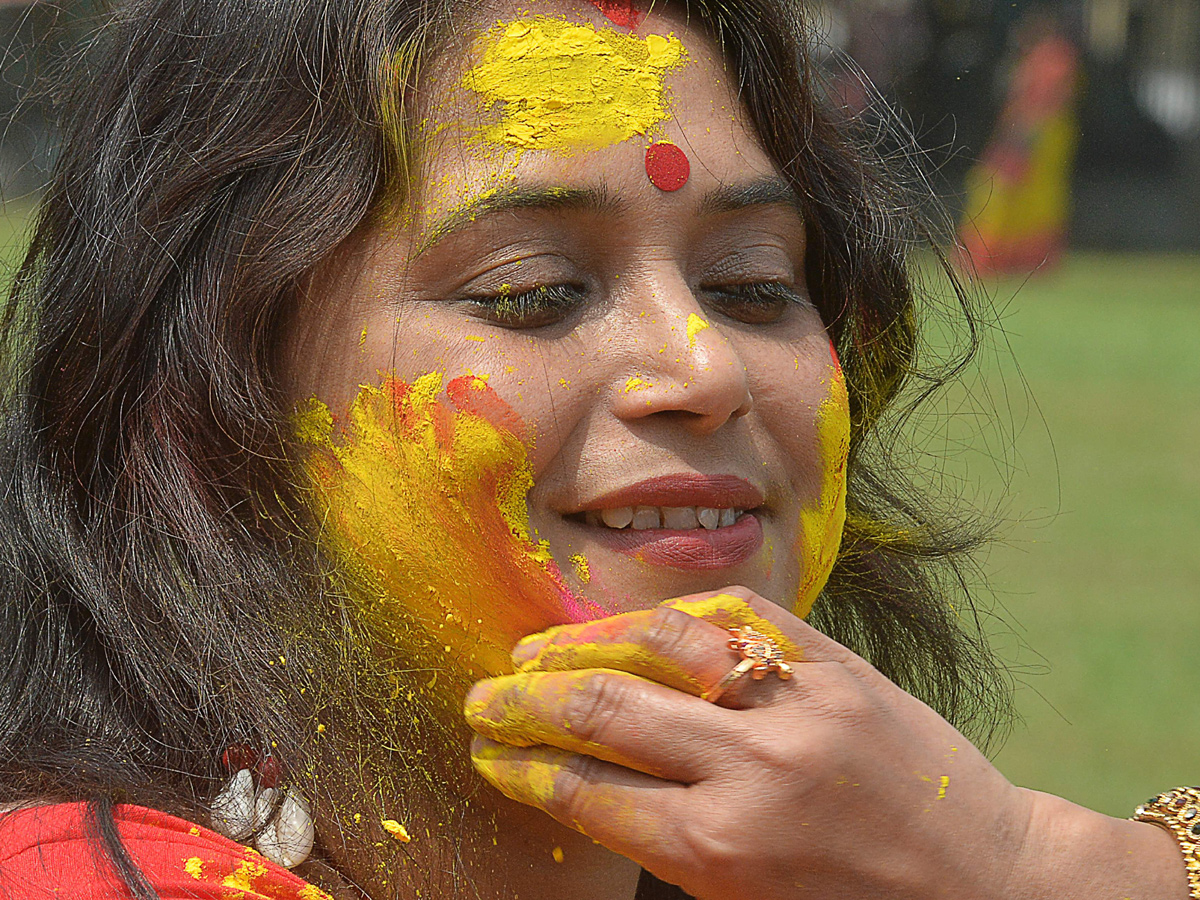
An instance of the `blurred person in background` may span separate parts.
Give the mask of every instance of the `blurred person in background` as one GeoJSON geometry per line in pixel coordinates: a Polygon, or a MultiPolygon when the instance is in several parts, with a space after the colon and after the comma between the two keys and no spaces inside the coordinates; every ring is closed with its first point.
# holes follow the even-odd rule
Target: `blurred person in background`
{"type": "Polygon", "coordinates": [[[1013,31],[1015,57],[1004,104],[991,139],[981,159],[967,176],[967,202],[960,233],[964,256],[979,273],[1021,273],[1056,263],[1064,250],[1070,209],[1070,181],[1077,140],[1076,99],[1081,81],[1077,50],[1064,35],[1054,9],[1042,4],[1028,11],[1013,31]]]}

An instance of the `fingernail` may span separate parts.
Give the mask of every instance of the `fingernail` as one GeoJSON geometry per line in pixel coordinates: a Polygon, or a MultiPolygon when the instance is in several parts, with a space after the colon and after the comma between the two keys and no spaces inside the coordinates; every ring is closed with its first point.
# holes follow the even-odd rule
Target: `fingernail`
{"type": "Polygon", "coordinates": [[[485,718],[485,714],[490,708],[495,692],[495,686],[493,680],[489,679],[477,683],[470,689],[464,701],[464,715],[468,718],[485,718]]]}
{"type": "Polygon", "coordinates": [[[542,650],[549,642],[549,635],[544,633],[527,636],[518,642],[511,655],[514,666],[519,669],[524,665],[535,660],[542,650]]]}

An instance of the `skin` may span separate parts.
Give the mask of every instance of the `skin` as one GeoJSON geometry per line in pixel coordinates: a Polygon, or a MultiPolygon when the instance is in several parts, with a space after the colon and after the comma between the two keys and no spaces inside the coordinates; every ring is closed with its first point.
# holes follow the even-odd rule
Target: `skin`
{"type": "MultiPolygon", "coordinates": [[[[589,576],[572,587],[614,617],[563,627],[516,648],[517,674],[480,682],[466,699],[473,762],[495,788],[486,811],[505,822],[489,858],[467,854],[460,860],[482,896],[631,898],[640,864],[702,898],[878,898],[1186,897],[1178,854],[1169,836],[1155,828],[1111,819],[1011,785],[944,720],[779,605],[797,592],[802,574],[794,553],[800,508],[822,490],[816,412],[827,395],[828,339],[817,312],[805,302],[803,224],[793,205],[775,202],[715,213],[704,206],[716,188],[766,183],[778,176],[739,114],[714,51],[684,24],[655,12],[638,32],[680,35],[692,61],[668,76],[674,115],[660,135],[688,149],[693,175],[685,189],[667,195],[648,184],[639,140],[572,154],[529,152],[515,158],[471,142],[474,102],[448,77],[430,92],[430,118],[441,126],[426,152],[419,187],[396,222],[354,236],[310,284],[290,344],[291,393],[344,412],[362,384],[389,370],[409,382],[430,371],[481,374],[533,431],[530,523],[566,573],[579,572],[571,557],[586,557],[589,576]],[[652,566],[608,549],[576,514],[596,498],[651,476],[690,472],[739,475],[763,490],[764,549],[736,568],[698,572],[652,566]],[[738,659],[726,646],[729,625],[748,621],[770,630],[799,669],[791,681],[741,679],[714,706],[699,699],[738,659]],[[586,285],[585,299],[561,322],[502,328],[470,296],[571,280],[586,285]],[[463,213],[486,189],[603,189],[616,204],[463,213]],[[797,295],[771,322],[754,321],[718,290],[733,270],[737,280],[781,281],[797,295]],[[688,337],[691,315],[710,324],[688,337]]],[[[585,3],[522,4],[520,8],[610,27],[598,10],[585,3]]],[[[496,6],[499,18],[517,16],[516,4],[496,6]]],[[[460,828],[484,828],[470,813],[460,828]]],[[[368,876],[350,873],[375,893],[368,876]]]]}
{"type": "MultiPolygon", "coordinates": [[[[488,148],[471,147],[472,100],[456,90],[436,107],[447,126],[438,136],[410,226],[368,231],[350,242],[312,287],[293,353],[294,396],[317,396],[335,410],[345,410],[362,382],[376,382],[378,370],[391,370],[409,382],[430,371],[481,374],[537,434],[530,453],[536,481],[527,503],[536,537],[549,542],[562,571],[574,574],[573,555],[587,558],[592,579],[578,591],[615,612],[646,606],[647,597],[661,599],[714,586],[713,575],[652,567],[606,548],[576,514],[597,498],[650,477],[678,473],[733,474],[759,487],[767,499],[759,514],[765,533],[764,549],[752,561],[721,573],[718,583],[743,582],[766,596],[794,596],[800,575],[795,555],[800,505],[819,496],[823,472],[815,453],[817,408],[828,395],[829,341],[817,311],[805,301],[803,223],[792,205],[777,203],[706,215],[701,207],[718,188],[779,183],[773,166],[735,115],[721,68],[693,38],[693,62],[667,79],[678,101],[664,136],[688,148],[694,172],[687,188],[669,195],[655,189],[646,177],[640,140],[571,155],[529,151],[516,164],[488,148]],[[568,320],[541,328],[507,329],[488,324],[485,310],[441,299],[576,280],[588,283],[588,299],[568,320]],[[478,215],[470,226],[422,248],[481,192],[473,187],[603,189],[616,203],[615,210],[535,209],[478,215]],[[737,281],[779,281],[789,286],[799,302],[780,305],[778,321],[763,326],[740,321],[751,312],[702,289],[737,281]],[[694,314],[711,324],[688,339],[688,318],[694,314]]],[[[679,31],[678,24],[654,15],[638,33],[679,31]]],[[[607,25],[599,11],[580,3],[578,19],[607,25]]],[[[533,6],[535,12],[561,11],[559,6],[533,6]]]]}

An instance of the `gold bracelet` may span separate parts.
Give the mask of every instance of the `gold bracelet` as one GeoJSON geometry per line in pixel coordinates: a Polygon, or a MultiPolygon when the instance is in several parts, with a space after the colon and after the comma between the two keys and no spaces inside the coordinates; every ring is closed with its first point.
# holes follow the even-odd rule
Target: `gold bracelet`
{"type": "Polygon", "coordinates": [[[1180,787],[1152,798],[1136,809],[1133,820],[1153,823],[1171,832],[1178,842],[1183,852],[1191,899],[1200,900],[1200,787],[1180,787]]]}

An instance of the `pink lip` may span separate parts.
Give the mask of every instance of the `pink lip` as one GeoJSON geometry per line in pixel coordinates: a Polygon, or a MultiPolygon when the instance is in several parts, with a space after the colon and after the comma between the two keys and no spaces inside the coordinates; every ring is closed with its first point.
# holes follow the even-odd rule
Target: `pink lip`
{"type": "MultiPolygon", "coordinates": [[[[734,567],[750,560],[763,545],[763,530],[759,517],[747,511],[731,526],[710,530],[700,527],[686,530],[654,529],[645,530],[592,528],[593,537],[608,548],[651,564],[683,570],[714,570],[734,567]]],[[[579,511],[615,509],[642,506],[667,507],[708,507],[722,509],[754,510],[764,504],[763,492],[746,480],[732,475],[677,474],[651,478],[588,502],[579,511]]]]}
{"type": "Polygon", "coordinates": [[[702,528],[683,530],[651,529],[643,530],[594,528],[595,539],[611,549],[652,564],[683,570],[713,570],[733,567],[748,561],[756,554],[763,544],[763,531],[761,523],[753,513],[744,513],[734,525],[710,531],[702,528]]]}
{"type": "Polygon", "coordinates": [[[586,503],[576,512],[642,506],[673,507],[697,506],[719,508],[755,509],[764,503],[763,493],[748,481],[733,475],[678,474],[655,477],[618,490],[586,503]]]}

